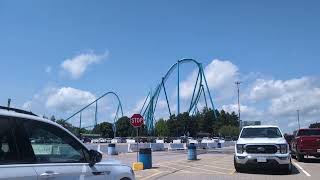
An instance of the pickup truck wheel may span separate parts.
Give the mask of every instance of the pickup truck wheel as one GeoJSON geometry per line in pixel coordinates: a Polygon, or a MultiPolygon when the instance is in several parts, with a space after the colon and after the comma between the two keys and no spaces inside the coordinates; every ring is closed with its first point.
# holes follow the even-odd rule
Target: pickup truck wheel
{"type": "Polygon", "coordinates": [[[292,164],[290,159],[290,163],[288,165],[287,164],[283,170],[284,173],[288,175],[290,175],[292,172],[292,164]]]}
{"type": "Polygon", "coordinates": [[[304,160],[304,155],[300,154],[297,153],[296,156],[297,161],[299,162],[303,162],[304,160]]]}
{"type": "Polygon", "coordinates": [[[236,162],[235,155],[234,158],[234,167],[236,171],[237,172],[241,173],[245,171],[245,168],[240,165],[240,164],[236,162]]]}

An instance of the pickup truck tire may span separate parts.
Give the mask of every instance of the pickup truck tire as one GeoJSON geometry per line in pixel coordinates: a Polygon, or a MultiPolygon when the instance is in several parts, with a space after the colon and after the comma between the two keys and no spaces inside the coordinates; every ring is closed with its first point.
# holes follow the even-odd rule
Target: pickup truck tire
{"type": "Polygon", "coordinates": [[[297,161],[299,162],[303,162],[304,160],[304,155],[297,153],[296,156],[297,161]]]}
{"type": "Polygon", "coordinates": [[[292,164],[290,159],[290,163],[284,167],[283,172],[284,173],[288,175],[290,175],[292,172],[292,164]]]}
{"type": "Polygon", "coordinates": [[[236,162],[235,157],[234,155],[234,167],[237,173],[238,171],[240,173],[245,172],[245,168],[243,166],[236,162]]]}

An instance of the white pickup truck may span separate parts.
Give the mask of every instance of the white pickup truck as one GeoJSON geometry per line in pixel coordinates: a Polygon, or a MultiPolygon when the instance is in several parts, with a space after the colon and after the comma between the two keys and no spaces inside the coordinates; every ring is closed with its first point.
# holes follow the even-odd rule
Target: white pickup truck
{"type": "Polygon", "coordinates": [[[289,146],[284,137],[279,127],[275,126],[247,126],[242,129],[239,136],[235,146],[234,164],[236,171],[241,172],[245,171],[249,169],[261,168],[272,169],[280,169],[285,172],[289,174],[291,173],[292,169],[290,152],[289,151],[289,146]]]}

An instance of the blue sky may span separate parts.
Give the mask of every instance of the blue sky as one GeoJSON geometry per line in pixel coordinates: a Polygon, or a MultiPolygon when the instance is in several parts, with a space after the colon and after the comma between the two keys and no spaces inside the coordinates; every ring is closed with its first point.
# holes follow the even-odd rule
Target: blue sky
{"type": "MultiPolygon", "coordinates": [[[[233,79],[243,79],[243,105],[254,109],[258,114],[248,115],[247,119],[263,119],[271,113],[273,118],[279,120],[282,127],[295,117],[287,111],[274,114],[274,109],[283,103],[290,103],[285,101],[289,91],[295,101],[318,98],[320,51],[319,44],[320,36],[319,9],[320,3],[316,1],[205,1],[116,1],[11,1],[1,0],[0,5],[0,81],[2,82],[0,98],[1,104],[5,104],[8,97],[12,97],[14,106],[29,108],[39,114],[57,114],[63,118],[67,113],[58,108],[64,101],[48,103],[49,95],[56,94],[63,86],[90,93],[96,97],[106,91],[116,91],[123,100],[125,113],[133,112],[137,105],[158,82],[172,64],[182,58],[193,58],[207,66],[211,64],[213,70],[227,72],[218,65],[225,64],[224,68],[237,67],[230,74],[226,73],[230,87],[211,86],[215,99],[223,99],[215,102],[217,108],[230,107],[234,102],[233,79]],[[82,55],[95,59],[85,66],[85,71],[73,78],[70,70],[62,65],[66,60],[75,60],[82,55]],[[267,95],[262,99],[254,94],[257,87],[265,90],[267,95]],[[224,92],[230,92],[227,96],[224,92]]],[[[303,103],[299,105],[305,115],[305,124],[318,120],[320,101],[312,104],[303,103]]],[[[192,72],[192,66],[186,66],[182,81],[188,80],[188,73],[192,72]]],[[[175,80],[167,84],[174,90],[175,80]]],[[[291,129],[295,128],[293,123],[291,129]]],[[[90,100],[90,95],[86,97],[90,100]]]]}

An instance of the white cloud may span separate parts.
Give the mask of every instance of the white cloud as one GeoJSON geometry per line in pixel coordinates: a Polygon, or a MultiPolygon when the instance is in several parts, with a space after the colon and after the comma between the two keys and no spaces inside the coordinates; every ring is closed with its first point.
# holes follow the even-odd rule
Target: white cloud
{"type": "Polygon", "coordinates": [[[32,105],[32,101],[26,101],[24,104],[23,102],[22,109],[29,111],[31,111],[32,105]]]}
{"type": "Polygon", "coordinates": [[[254,100],[258,100],[269,99],[275,97],[281,96],[285,94],[308,89],[311,87],[313,81],[314,80],[308,77],[301,77],[303,78],[284,80],[273,80],[257,79],[255,83],[253,84],[249,93],[249,99],[254,100]]]}
{"type": "Polygon", "coordinates": [[[284,93],[279,97],[271,99],[271,104],[269,110],[273,115],[282,116],[287,116],[294,115],[296,114],[296,110],[298,109],[303,112],[307,115],[313,116],[314,115],[320,115],[320,88],[315,87],[311,89],[296,89],[296,91],[292,92],[288,92],[284,93]]]}
{"type": "Polygon", "coordinates": [[[85,53],[81,54],[69,59],[67,59],[61,63],[61,68],[66,72],[70,74],[72,79],[77,79],[81,77],[86,70],[89,65],[94,64],[101,62],[101,60],[107,57],[108,53],[109,52],[105,52],[104,54],[99,55],[92,52],[88,52],[90,53],[85,53]]]}
{"type": "MultiPolygon", "coordinates": [[[[238,67],[229,61],[224,61],[216,59],[214,59],[211,63],[207,65],[204,69],[205,74],[208,85],[210,89],[215,91],[224,92],[219,94],[223,95],[222,96],[232,92],[234,89],[234,83],[237,79],[238,73],[238,67]]],[[[196,80],[197,76],[197,71],[194,71],[185,81],[181,82],[181,87],[180,93],[181,91],[181,98],[186,99],[191,98],[196,80]]]]}
{"type": "Polygon", "coordinates": [[[58,89],[57,89],[50,93],[47,98],[45,104],[47,108],[51,108],[61,112],[68,112],[75,111],[75,110],[88,104],[96,99],[94,95],[90,92],[77,89],[70,87],[63,87],[58,89]]]}
{"type": "MultiPolygon", "coordinates": [[[[145,98],[144,96],[144,98],[139,100],[136,104],[134,108],[130,110],[127,114],[130,116],[133,114],[140,113],[141,109],[142,108],[145,101],[146,96],[145,98]]],[[[144,107],[144,109],[145,109],[149,101],[149,96],[144,107]]]]}
{"type": "MultiPolygon", "coordinates": [[[[252,120],[256,120],[260,118],[263,114],[263,112],[262,111],[257,109],[253,107],[250,107],[246,105],[240,105],[241,115],[241,119],[244,120],[248,120],[248,121],[252,120]]],[[[226,111],[231,113],[232,112],[236,112],[234,113],[238,114],[238,105],[236,104],[231,104],[227,105],[224,105],[220,108],[226,111]]]]}

